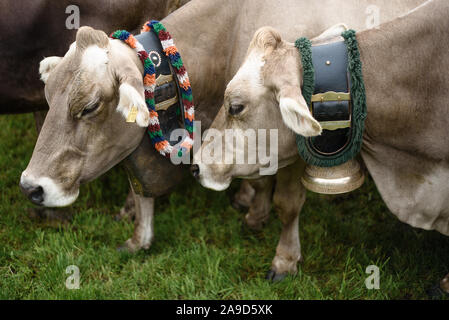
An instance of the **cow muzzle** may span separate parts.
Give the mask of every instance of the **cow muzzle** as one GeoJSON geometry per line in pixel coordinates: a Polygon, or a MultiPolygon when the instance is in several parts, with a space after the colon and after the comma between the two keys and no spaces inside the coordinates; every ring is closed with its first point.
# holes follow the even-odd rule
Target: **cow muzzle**
{"type": "Polygon", "coordinates": [[[75,192],[71,194],[64,192],[62,188],[51,179],[47,177],[36,178],[30,175],[26,171],[21,174],[20,185],[21,190],[28,198],[31,202],[37,205],[49,207],[61,207],[70,205],[75,201],[79,193],[79,188],[75,192]]]}
{"type": "Polygon", "coordinates": [[[190,167],[190,171],[194,178],[202,185],[207,188],[217,191],[222,191],[228,188],[231,183],[232,179],[229,177],[225,177],[222,175],[217,173],[212,169],[207,166],[199,164],[194,164],[190,167]]]}

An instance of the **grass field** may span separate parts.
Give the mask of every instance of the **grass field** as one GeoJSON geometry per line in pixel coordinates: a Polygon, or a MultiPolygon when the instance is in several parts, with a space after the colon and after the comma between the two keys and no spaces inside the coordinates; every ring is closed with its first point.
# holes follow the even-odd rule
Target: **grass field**
{"type": "Polygon", "coordinates": [[[300,235],[304,260],[297,275],[274,285],[263,279],[270,267],[280,232],[281,225],[274,212],[264,230],[258,233],[250,232],[243,223],[244,214],[230,207],[230,198],[239,186],[237,180],[227,192],[219,193],[204,189],[192,180],[184,182],[194,186],[187,191],[181,188],[156,202],[155,240],[150,250],[133,255],[117,252],[115,248],[132,235],[133,226],[131,222],[114,220],[114,215],[125,201],[128,188],[123,170],[119,167],[91,184],[82,187],[79,200],[67,211],[74,215],[71,223],[60,223],[31,217],[29,211],[33,206],[19,191],[18,183],[20,175],[30,158],[36,137],[32,115],[0,116],[0,299],[427,299],[425,290],[449,272],[449,238],[436,233],[414,229],[400,222],[388,211],[371,181],[344,198],[327,197],[310,193],[300,217],[300,235]],[[372,263],[380,268],[380,290],[368,290],[365,286],[365,268],[372,263]],[[77,265],[81,273],[80,290],[68,290],[65,286],[68,265],[77,265]]]}

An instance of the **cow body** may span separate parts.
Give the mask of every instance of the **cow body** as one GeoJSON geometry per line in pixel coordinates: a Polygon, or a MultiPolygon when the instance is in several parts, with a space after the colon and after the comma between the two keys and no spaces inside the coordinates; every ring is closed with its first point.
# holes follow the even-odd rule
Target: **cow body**
{"type": "Polygon", "coordinates": [[[381,27],[379,31],[362,33],[359,37],[364,76],[366,84],[368,113],[362,151],[362,157],[382,197],[389,208],[400,220],[413,226],[428,230],[435,230],[449,236],[449,187],[447,183],[449,176],[449,119],[446,115],[449,83],[449,74],[439,71],[440,66],[449,64],[449,7],[445,1],[435,0],[413,14],[381,27]],[[392,48],[386,51],[381,48],[392,48]]]}

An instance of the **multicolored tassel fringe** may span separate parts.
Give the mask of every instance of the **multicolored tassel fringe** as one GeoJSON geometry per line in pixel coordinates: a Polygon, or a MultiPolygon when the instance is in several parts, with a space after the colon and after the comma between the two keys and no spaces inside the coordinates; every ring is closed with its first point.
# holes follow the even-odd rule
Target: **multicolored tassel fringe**
{"type": "Polygon", "coordinates": [[[184,118],[185,128],[189,134],[179,145],[176,149],[166,140],[164,139],[160,125],[158,115],[155,106],[154,92],[156,87],[156,72],[155,67],[144,48],[136,39],[133,35],[124,30],[119,30],[111,34],[111,38],[118,39],[123,41],[136,51],[144,67],[144,78],[145,100],[150,113],[150,123],[148,129],[148,133],[156,150],[166,157],[170,157],[171,153],[176,153],[177,156],[181,157],[191,149],[193,145],[193,137],[194,107],[191,87],[187,72],[184,66],[180,55],[175,45],[171,36],[162,24],[157,21],[153,20],[144,24],[142,28],[142,32],[154,32],[158,37],[161,42],[163,49],[176,73],[181,91],[181,97],[184,110],[184,118]]]}

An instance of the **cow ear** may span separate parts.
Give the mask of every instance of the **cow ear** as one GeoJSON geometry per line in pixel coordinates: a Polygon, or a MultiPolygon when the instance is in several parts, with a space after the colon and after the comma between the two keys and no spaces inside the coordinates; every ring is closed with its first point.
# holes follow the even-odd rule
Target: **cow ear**
{"type": "Polygon", "coordinates": [[[150,122],[149,111],[145,102],[143,94],[143,85],[140,91],[132,85],[126,82],[120,84],[119,91],[119,103],[117,109],[125,118],[129,122],[135,122],[141,127],[148,127],[150,122]]]}
{"type": "MultiPolygon", "coordinates": [[[[291,70],[299,70],[299,68],[290,68],[297,62],[287,63],[285,59],[285,52],[278,52],[278,49],[284,49],[285,45],[279,32],[271,27],[261,27],[255,34],[251,42],[249,52],[254,48],[258,48],[264,50],[265,69],[277,72],[271,72],[265,71],[265,84],[274,88],[277,92],[277,96],[282,117],[285,124],[296,133],[306,137],[319,135],[322,131],[320,124],[314,119],[307,106],[305,101],[302,97],[299,85],[299,78],[296,73],[291,70]]],[[[287,56],[288,59],[292,59],[292,57],[296,57],[296,52],[295,55],[287,56]]]]}
{"type": "Polygon", "coordinates": [[[110,53],[111,57],[111,67],[118,85],[119,100],[116,111],[122,114],[126,121],[131,123],[135,121],[139,127],[148,127],[150,123],[150,113],[145,101],[145,94],[144,81],[142,73],[138,66],[142,64],[136,53],[128,45],[119,40],[112,40],[110,53]]]}
{"type": "Polygon", "coordinates": [[[294,90],[288,89],[281,90],[279,100],[280,109],[284,123],[296,133],[305,137],[316,136],[321,134],[322,130],[321,125],[315,120],[310,112],[304,99],[301,94],[300,90],[294,90]]]}
{"type": "Polygon", "coordinates": [[[268,55],[279,46],[282,42],[281,36],[278,31],[271,27],[266,26],[257,30],[254,35],[249,47],[248,52],[249,52],[254,48],[258,48],[263,50],[266,56],[268,55]]]}
{"type": "Polygon", "coordinates": [[[62,57],[52,56],[53,57],[48,57],[44,59],[40,62],[39,70],[40,76],[42,81],[46,84],[46,83],[51,72],[60,62],[62,59],[62,57]]]}

